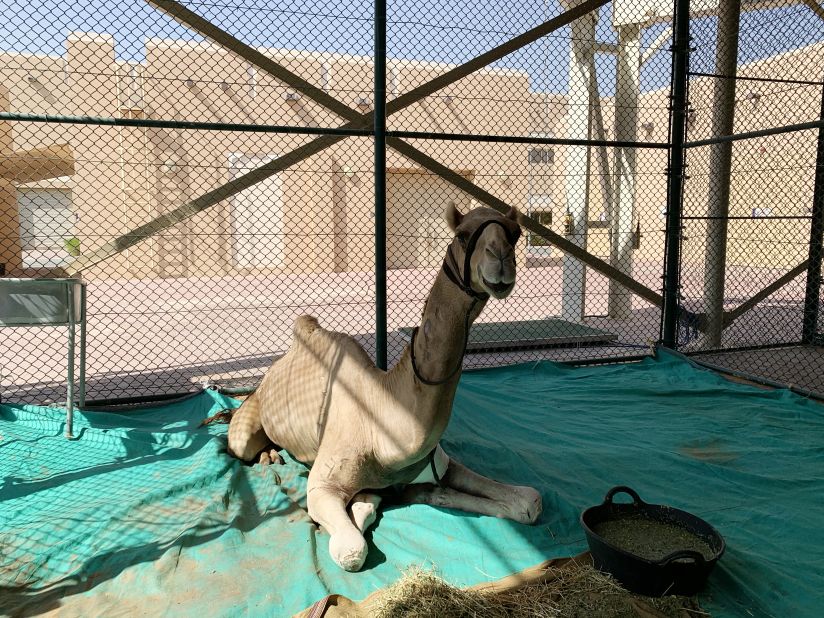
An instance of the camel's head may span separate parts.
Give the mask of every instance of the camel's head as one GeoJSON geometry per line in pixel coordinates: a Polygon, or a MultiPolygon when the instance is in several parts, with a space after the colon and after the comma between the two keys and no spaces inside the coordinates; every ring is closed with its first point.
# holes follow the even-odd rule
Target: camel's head
{"type": "Polygon", "coordinates": [[[492,208],[480,207],[462,215],[451,201],[446,208],[445,218],[455,236],[450,249],[453,259],[452,268],[456,275],[477,294],[486,294],[501,299],[509,295],[514,287],[516,276],[515,246],[521,234],[521,230],[518,221],[518,212],[514,207],[504,216],[492,208]],[[470,275],[467,282],[467,270],[470,275]]]}

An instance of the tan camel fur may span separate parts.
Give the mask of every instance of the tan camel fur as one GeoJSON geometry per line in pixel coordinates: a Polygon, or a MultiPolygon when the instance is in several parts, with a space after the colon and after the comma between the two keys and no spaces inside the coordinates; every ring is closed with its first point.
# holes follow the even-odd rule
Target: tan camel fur
{"type": "Polygon", "coordinates": [[[541,495],[532,488],[506,485],[484,478],[448,457],[437,444],[449,422],[470,323],[481,313],[488,297],[505,298],[514,288],[516,273],[514,246],[520,234],[515,208],[506,217],[489,208],[477,208],[462,216],[450,203],[445,217],[455,235],[450,246],[454,259],[447,257],[430,292],[417,334],[394,367],[386,372],[378,369],[360,345],[349,335],[323,330],[314,317],[302,316],[295,321],[293,343],[287,353],[269,368],[256,392],[245,400],[229,422],[229,453],[248,462],[275,444],[287,450],[293,457],[311,467],[308,482],[308,513],[330,533],[329,552],[337,564],[351,572],[361,568],[368,552],[363,533],[374,521],[381,498],[374,492],[392,486],[405,486],[402,495],[405,502],[424,503],[532,523],[541,513],[541,495]],[[465,256],[469,250],[470,288],[464,291],[458,281],[466,283],[465,256]]]}

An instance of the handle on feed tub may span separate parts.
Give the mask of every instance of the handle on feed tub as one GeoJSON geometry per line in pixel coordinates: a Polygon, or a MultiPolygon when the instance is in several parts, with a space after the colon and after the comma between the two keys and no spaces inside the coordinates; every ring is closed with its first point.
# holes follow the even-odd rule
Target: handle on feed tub
{"type": "Polygon", "coordinates": [[[632,497],[634,506],[640,506],[645,504],[634,490],[627,486],[615,486],[605,495],[604,504],[611,503],[614,496],[619,493],[627,493],[632,497]]]}
{"type": "Polygon", "coordinates": [[[693,550],[678,550],[661,559],[658,563],[662,566],[665,566],[677,560],[690,559],[693,563],[701,565],[705,562],[704,556],[700,552],[693,550]]]}

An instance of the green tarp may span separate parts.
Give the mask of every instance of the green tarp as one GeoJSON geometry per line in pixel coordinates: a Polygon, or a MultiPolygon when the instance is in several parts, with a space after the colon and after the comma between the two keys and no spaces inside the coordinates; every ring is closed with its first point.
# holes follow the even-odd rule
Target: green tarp
{"type": "Polygon", "coordinates": [[[435,565],[440,574],[457,586],[495,579],[552,557],[576,554],[587,547],[577,519],[584,508],[600,502],[610,486],[627,483],[649,502],[666,503],[703,516],[727,538],[728,548],[700,601],[716,616],[818,616],[824,606],[824,407],[786,391],[768,391],[727,381],[674,355],[662,353],[638,364],[572,368],[546,362],[470,372],[462,377],[451,424],[442,442],[447,452],[477,470],[498,479],[536,486],[544,496],[544,515],[536,527],[418,505],[386,509],[369,535],[370,555],[364,571],[352,574],[340,571],[327,555],[327,536],[310,522],[304,510],[306,469],[290,460],[283,466],[244,466],[225,454],[225,426],[197,427],[202,418],[238,402],[209,391],[173,404],[123,413],[87,412],[76,415],[76,441],[63,439],[64,410],[0,404],[0,614],[61,608],[64,615],[288,616],[332,591],[358,599],[392,582],[411,564],[435,565]]]}

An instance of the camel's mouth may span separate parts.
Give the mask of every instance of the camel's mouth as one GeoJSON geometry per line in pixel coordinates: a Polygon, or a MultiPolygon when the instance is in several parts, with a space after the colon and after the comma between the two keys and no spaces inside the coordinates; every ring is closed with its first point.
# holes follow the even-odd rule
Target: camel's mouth
{"type": "Polygon", "coordinates": [[[500,299],[506,297],[512,290],[514,286],[514,282],[508,283],[503,282],[493,283],[489,281],[483,276],[482,279],[484,286],[495,298],[500,299]]]}

